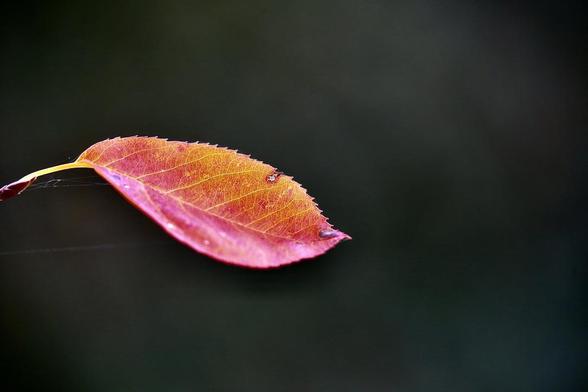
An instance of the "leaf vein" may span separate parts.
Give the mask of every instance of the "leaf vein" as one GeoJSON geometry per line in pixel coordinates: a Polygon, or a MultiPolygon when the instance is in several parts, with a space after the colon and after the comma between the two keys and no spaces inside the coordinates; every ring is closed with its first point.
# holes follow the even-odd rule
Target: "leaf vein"
{"type": "Polygon", "coordinates": [[[281,219],[276,222],[276,223],[265,230],[264,229],[263,233],[267,233],[270,230],[277,226],[283,222],[288,220],[294,217],[305,213],[313,209],[310,207],[306,209],[305,209],[287,217],[281,219]]]}
{"type": "Polygon", "coordinates": [[[287,208],[288,206],[298,199],[293,198],[292,200],[291,200],[285,205],[283,207],[273,211],[263,216],[248,223],[245,227],[249,227],[255,223],[268,217],[287,208]]]}
{"type": "Polygon", "coordinates": [[[203,211],[209,211],[220,206],[233,202],[240,200],[248,196],[256,193],[274,188],[275,187],[271,186],[269,187],[256,189],[256,190],[246,193],[248,194],[241,195],[235,198],[217,204],[207,208],[203,211]]]}
{"type": "Polygon", "coordinates": [[[137,154],[144,152],[173,147],[173,145],[163,145],[165,146],[147,148],[145,149],[138,150],[128,154],[120,158],[114,160],[106,164],[101,165],[107,167],[111,167],[111,165],[129,158],[130,157],[137,154]]]}
{"type": "Polygon", "coordinates": [[[238,171],[234,172],[222,173],[209,177],[195,183],[188,185],[169,190],[164,192],[165,195],[172,193],[182,190],[191,188],[204,183],[213,179],[225,176],[255,172],[262,172],[259,170],[245,170],[243,171],[238,171]]]}
{"type": "Polygon", "coordinates": [[[170,171],[185,165],[189,165],[190,164],[195,163],[203,159],[211,156],[220,155],[225,155],[225,153],[211,153],[213,154],[208,154],[201,157],[197,159],[182,163],[167,169],[155,171],[150,173],[144,174],[138,177],[136,177],[137,180],[156,174],[162,174],[170,171]]]}
{"type": "Polygon", "coordinates": [[[111,142],[105,147],[102,150],[98,155],[97,157],[92,160],[96,162],[100,159],[101,159],[105,152],[110,149],[110,148],[116,144],[117,139],[116,138],[114,139],[110,139],[107,141],[111,142]]]}

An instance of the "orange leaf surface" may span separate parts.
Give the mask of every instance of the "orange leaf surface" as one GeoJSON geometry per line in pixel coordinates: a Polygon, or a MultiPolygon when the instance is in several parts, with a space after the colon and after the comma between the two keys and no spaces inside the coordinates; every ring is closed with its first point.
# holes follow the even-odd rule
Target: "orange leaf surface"
{"type": "Polygon", "coordinates": [[[127,137],[106,140],[95,144],[82,153],[75,162],[38,171],[0,189],[0,201],[20,193],[38,176],[71,168],[92,168],[120,192],[123,196],[175,238],[200,252],[224,262],[255,268],[275,267],[322,254],[349,236],[333,228],[304,189],[290,177],[278,171],[273,167],[232,150],[207,144],[179,142],[151,137],[127,137]]]}

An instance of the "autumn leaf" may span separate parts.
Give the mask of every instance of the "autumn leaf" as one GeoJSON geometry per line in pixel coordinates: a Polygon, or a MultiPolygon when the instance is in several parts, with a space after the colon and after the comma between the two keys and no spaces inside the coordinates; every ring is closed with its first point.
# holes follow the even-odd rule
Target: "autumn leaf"
{"type": "Polygon", "coordinates": [[[271,166],[229,149],[207,144],[169,141],[157,137],[135,137],[109,139],[92,145],[73,162],[34,172],[17,181],[0,188],[0,202],[21,193],[39,176],[63,170],[78,168],[92,168],[142,212],[151,218],[173,237],[198,251],[221,261],[251,268],[266,268],[279,266],[322,254],[343,240],[350,239],[348,235],[333,228],[304,189],[294,180],[271,166]]]}

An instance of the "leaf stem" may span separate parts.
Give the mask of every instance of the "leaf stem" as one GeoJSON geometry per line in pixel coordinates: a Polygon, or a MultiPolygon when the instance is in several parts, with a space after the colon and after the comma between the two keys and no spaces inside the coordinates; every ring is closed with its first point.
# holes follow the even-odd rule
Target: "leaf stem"
{"type": "Polygon", "coordinates": [[[31,181],[40,176],[50,174],[56,172],[70,169],[81,168],[93,168],[93,166],[86,162],[76,161],[74,162],[68,163],[54,166],[36,171],[29,174],[20,179],[18,182],[24,182],[31,181]]]}

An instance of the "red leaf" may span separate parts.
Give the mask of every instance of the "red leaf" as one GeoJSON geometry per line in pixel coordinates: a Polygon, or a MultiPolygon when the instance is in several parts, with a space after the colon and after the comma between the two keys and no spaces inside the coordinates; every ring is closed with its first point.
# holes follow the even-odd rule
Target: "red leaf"
{"type": "Polygon", "coordinates": [[[322,254],[349,236],[333,228],[304,189],[290,177],[263,163],[232,150],[206,144],[178,142],[148,137],[113,138],[97,143],[83,152],[75,162],[35,172],[0,189],[0,201],[20,193],[38,176],[65,169],[84,167],[94,169],[134,205],[164,228],[172,236],[196,250],[222,261],[252,268],[276,267],[322,254]]]}

